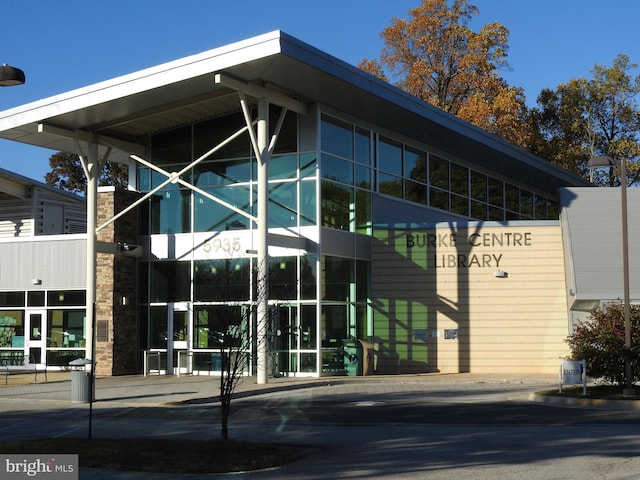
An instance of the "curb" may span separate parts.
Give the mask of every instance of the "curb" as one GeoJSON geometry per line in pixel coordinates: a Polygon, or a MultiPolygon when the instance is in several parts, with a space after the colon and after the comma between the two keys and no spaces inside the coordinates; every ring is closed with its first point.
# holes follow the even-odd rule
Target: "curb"
{"type": "Polygon", "coordinates": [[[536,393],[529,394],[529,400],[533,402],[556,406],[577,407],[599,409],[620,410],[640,410],[640,400],[615,400],[591,398],[565,397],[560,397],[549,395],[544,395],[536,393]]]}

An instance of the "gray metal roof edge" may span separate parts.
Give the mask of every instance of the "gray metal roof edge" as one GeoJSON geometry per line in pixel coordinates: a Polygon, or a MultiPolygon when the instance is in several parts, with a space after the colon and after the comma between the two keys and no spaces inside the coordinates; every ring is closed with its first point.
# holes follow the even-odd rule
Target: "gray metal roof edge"
{"type": "Polygon", "coordinates": [[[2,168],[0,168],[0,178],[6,178],[12,181],[28,186],[33,186],[43,190],[46,190],[51,192],[68,198],[79,203],[86,203],[86,199],[79,195],[66,191],[45,183],[21,175],[2,168]]]}
{"type": "Polygon", "coordinates": [[[387,101],[431,120],[459,134],[544,171],[550,171],[556,177],[566,177],[568,182],[573,184],[580,183],[589,184],[585,179],[546,160],[531,153],[526,150],[434,106],[344,61],[281,31],[282,53],[322,70],[344,81],[360,88],[387,101]]]}

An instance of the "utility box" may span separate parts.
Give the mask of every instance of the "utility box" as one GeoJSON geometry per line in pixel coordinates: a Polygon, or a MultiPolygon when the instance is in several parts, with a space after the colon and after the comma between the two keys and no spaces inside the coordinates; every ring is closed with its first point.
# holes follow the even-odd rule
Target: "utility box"
{"type": "Polygon", "coordinates": [[[86,370],[87,365],[91,365],[92,361],[88,359],[77,359],[70,362],[69,364],[71,368],[71,401],[74,403],[89,403],[92,399],[92,373],[86,370]]]}

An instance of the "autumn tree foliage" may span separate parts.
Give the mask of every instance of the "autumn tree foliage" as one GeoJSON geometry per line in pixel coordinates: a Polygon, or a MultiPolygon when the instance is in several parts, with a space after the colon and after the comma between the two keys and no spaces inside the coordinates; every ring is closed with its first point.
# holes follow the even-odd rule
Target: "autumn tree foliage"
{"type": "Polygon", "coordinates": [[[508,29],[498,23],[489,23],[476,32],[469,28],[469,23],[479,12],[478,8],[464,0],[454,0],[450,7],[448,0],[424,0],[417,8],[409,10],[407,19],[394,18],[381,34],[385,44],[379,60],[363,59],[358,67],[379,78],[393,83],[400,88],[445,111],[523,147],[528,145],[529,138],[526,106],[522,89],[510,87],[499,74],[500,69],[508,67],[507,59],[508,47],[508,29]]]}
{"type": "MultiPolygon", "coordinates": [[[[52,170],[45,175],[45,182],[48,184],[69,192],[79,194],[85,194],[87,185],[87,181],[78,155],[62,152],[58,152],[49,157],[49,164],[52,170]]],[[[104,166],[99,178],[98,183],[100,186],[111,185],[123,188],[127,188],[128,178],[128,173],[127,166],[113,162],[107,161],[104,166]]]]}
{"type": "MultiPolygon", "coordinates": [[[[637,162],[640,157],[640,110],[636,99],[640,91],[640,76],[634,76],[630,72],[638,66],[630,62],[628,55],[618,55],[611,66],[595,65],[591,78],[576,78],[558,86],[555,90],[543,89],[537,99],[537,107],[529,111],[533,129],[537,134],[530,143],[532,152],[564,168],[586,177],[591,173],[587,165],[589,159],[596,156],[605,155],[626,161],[629,185],[637,183],[640,175],[637,162]]],[[[615,186],[620,184],[617,170],[601,169],[594,172],[594,180],[597,184],[615,186]]]]}
{"type": "MultiPolygon", "coordinates": [[[[567,340],[572,352],[571,357],[575,360],[587,360],[587,373],[589,377],[602,379],[610,383],[620,385],[626,385],[625,370],[624,309],[623,304],[611,304],[605,310],[597,309],[592,312],[589,320],[580,324],[567,340]]],[[[631,335],[631,353],[633,377],[632,382],[637,381],[640,377],[640,366],[637,360],[640,356],[640,305],[630,305],[631,335]]]]}

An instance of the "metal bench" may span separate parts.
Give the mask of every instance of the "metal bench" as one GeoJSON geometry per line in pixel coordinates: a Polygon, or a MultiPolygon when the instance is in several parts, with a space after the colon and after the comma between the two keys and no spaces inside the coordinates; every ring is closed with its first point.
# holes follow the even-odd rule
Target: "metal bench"
{"type": "Polygon", "coordinates": [[[34,380],[37,381],[39,371],[40,372],[44,372],[45,377],[45,381],[48,381],[46,365],[36,363],[34,357],[31,355],[13,355],[6,357],[0,357],[0,366],[5,376],[5,385],[9,384],[8,383],[9,374],[19,374],[34,373],[34,380]]]}

